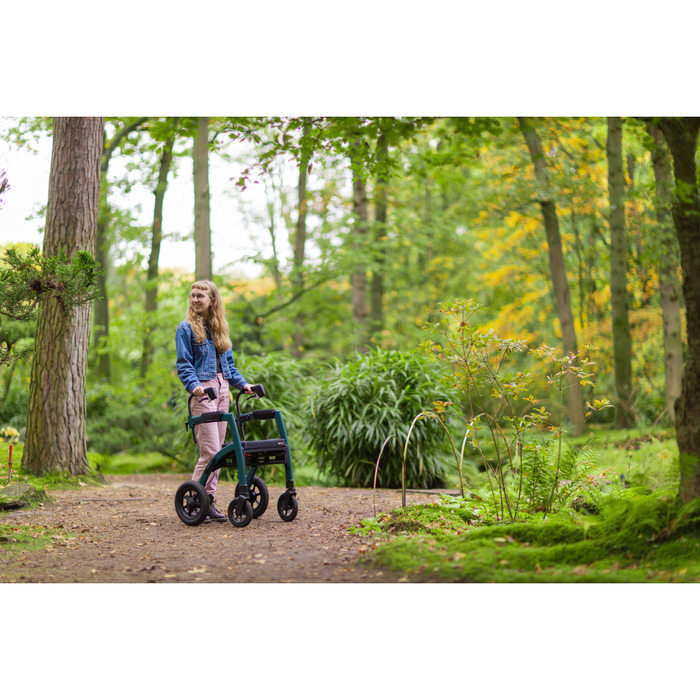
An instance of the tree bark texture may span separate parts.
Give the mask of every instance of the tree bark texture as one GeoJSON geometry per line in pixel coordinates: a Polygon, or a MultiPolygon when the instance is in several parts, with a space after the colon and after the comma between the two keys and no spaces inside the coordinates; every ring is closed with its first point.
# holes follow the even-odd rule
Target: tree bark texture
{"type": "Polygon", "coordinates": [[[384,276],[383,271],[386,257],[385,244],[387,237],[387,213],[388,209],[387,176],[381,169],[386,166],[388,154],[388,146],[386,137],[383,133],[378,139],[377,144],[380,171],[375,188],[375,215],[374,246],[375,258],[371,281],[371,334],[373,344],[379,345],[381,340],[381,334],[384,328],[383,300],[384,294],[384,276]]]}
{"type": "Polygon", "coordinates": [[[159,259],[162,237],[162,217],[164,197],[167,187],[167,180],[172,160],[172,153],[174,145],[174,135],[166,141],[163,148],[159,171],[158,183],[155,192],[154,218],[153,222],[151,248],[148,267],[145,304],[146,318],[146,324],[140,372],[142,378],[145,378],[149,367],[152,361],[153,351],[152,339],[154,316],[157,306],[159,259]]]}
{"type": "Polygon", "coordinates": [[[208,117],[201,117],[199,121],[198,132],[194,139],[193,162],[194,200],[195,198],[194,215],[195,267],[195,280],[212,280],[212,265],[210,219],[210,195],[208,175],[208,117]]]}
{"type": "MultiPolygon", "coordinates": [[[[351,278],[353,318],[355,329],[355,347],[358,352],[366,352],[368,348],[366,343],[367,320],[369,315],[367,300],[367,273],[366,266],[362,261],[364,257],[364,251],[368,242],[368,202],[365,184],[359,163],[353,159],[351,162],[352,172],[354,225],[353,240],[353,247],[357,260],[351,278]]],[[[356,150],[362,147],[360,139],[354,139],[354,146],[356,150]]]]}
{"type": "Polygon", "coordinates": [[[617,428],[626,428],[634,423],[632,408],[632,344],[629,320],[629,301],[627,287],[627,247],[625,229],[625,188],[622,153],[622,121],[620,117],[609,117],[607,142],[608,180],[610,211],[609,217],[611,237],[610,242],[610,282],[615,383],[615,424],[617,428]]]}
{"type": "Polygon", "coordinates": [[[695,158],[700,118],[666,118],[659,119],[659,125],[673,156],[673,165],[675,184],[673,215],[680,251],[687,326],[688,345],[680,395],[676,403],[676,433],[680,456],[680,482],[679,495],[681,502],[686,503],[700,496],[700,197],[698,193],[695,158]]]}
{"type": "MultiPolygon", "coordinates": [[[[303,118],[302,153],[299,166],[298,193],[298,212],[295,230],[293,278],[293,294],[297,293],[304,287],[303,269],[305,253],[307,206],[307,173],[311,156],[311,151],[305,145],[309,138],[311,123],[311,118],[303,118]]],[[[301,357],[304,343],[303,330],[303,313],[298,313],[295,318],[294,345],[292,352],[295,357],[301,357]]]]}
{"type": "Polygon", "coordinates": [[[659,277],[662,309],[665,370],[665,389],[666,409],[671,419],[675,422],[675,403],[681,392],[681,382],[683,370],[683,353],[681,333],[680,288],[679,289],[677,245],[674,234],[671,208],[672,196],[672,174],[668,148],[660,128],[652,123],[647,121],[646,128],[656,145],[651,154],[656,183],[657,202],[656,206],[658,221],[662,228],[660,244],[659,277]]]}
{"type": "MultiPolygon", "coordinates": [[[[538,185],[538,200],[542,211],[548,246],[550,272],[554,293],[557,313],[561,329],[563,349],[566,354],[577,353],[577,341],[561,239],[555,203],[550,199],[548,176],[542,146],[534,126],[528,117],[517,117],[532,160],[538,185]]],[[[585,417],[582,391],[578,379],[573,379],[568,388],[568,400],[569,420],[573,426],[572,435],[578,436],[583,434],[585,417]]]]}
{"type": "MultiPolygon", "coordinates": [[[[78,306],[66,313],[59,299],[51,299],[42,305],[37,324],[35,348],[32,364],[26,435],[22,464],[35,475],[58,471],[68,471],[73,475],[87,473],[86,416],[86,377],[91,308],[89,304],[78,306]]],[[[53,141],[43,254],[52,257],[62,250],[71,258],[78,250],[87,250],[94,255],[100,184],[100,160],[102,152],[104,119],[55,117],[53,129],[53,141]]]]}
{"type": "Polygon", "coordinates": [[[143,117],[127,124],[115,134],[109,142],[103,135],[103,151],[101,161],[101,204],[99,209],[96,233],[95,258],[105,274],[98,276],[97,283],[100,297],[94,301],[94,342],[98,352],[96,371],[98,377],[110,380],[111,376],[111,366],[110,355],[107,349],[99,351],[101,347],[109,337],[109,312],[107,286],[107,270],[109,259],[109,243],[107,236],[111,212],[107,199],[108,190],[107,175],[111,157],[124,138],[146,121],[148,117],[143,117]]]}

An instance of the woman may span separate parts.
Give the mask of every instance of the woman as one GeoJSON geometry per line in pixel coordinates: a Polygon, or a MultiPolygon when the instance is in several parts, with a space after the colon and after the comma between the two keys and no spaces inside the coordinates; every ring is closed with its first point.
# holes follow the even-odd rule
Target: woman
{"type": "MultiPolygon", "coordinates": [[[[179,324],[176,331],[176,347],[178,375],[186,390],[193,395],[191,405],[192,415],[199,415],[206,412],[228,412],[230,399],[229,386],[252,395],[250,385],[235,367],[229,334],[229,328],[224,316],[223,303],[217,286],[211,281],[203,280],[194,282],[191,288],[186,319],[179,324]],[[217,398],[211,401],[205,393],[207,387],[216,388],[217,398]]],[[[196,429],[198,442],[201,453],[191,480],[198,481],[209,461],[222,447],[226,431],[226,422],[200,424],[196,429]]],[[[227,517],[216,509],[214,503],[219,471],[214,471],[204,487],[209,495],[208,517],[203,522],[226,521],[227,517]]]]}

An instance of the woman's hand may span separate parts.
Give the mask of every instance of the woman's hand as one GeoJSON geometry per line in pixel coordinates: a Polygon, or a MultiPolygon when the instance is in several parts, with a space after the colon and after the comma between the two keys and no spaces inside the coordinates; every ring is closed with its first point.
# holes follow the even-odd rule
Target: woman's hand
{"type": "Polygon", "coordinates": [[[256,393],[252,390],[252,385],[248,384],[245,384],[243,388],[244,393],[248,394],[252,394],[256,393]]]}
{"type": "Polygon", "coordinates": [[[196,386],[192,392],[193,396],[203,396],[205,392],[204,393],[204,388],[200,385],[196,386]]]}

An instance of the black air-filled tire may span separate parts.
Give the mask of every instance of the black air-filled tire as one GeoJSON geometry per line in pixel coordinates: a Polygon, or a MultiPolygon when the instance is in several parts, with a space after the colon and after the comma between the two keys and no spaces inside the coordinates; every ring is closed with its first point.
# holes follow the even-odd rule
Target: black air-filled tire
{"type": "Polygon", "coordinates": [[[175,496],[175,506],[177,514],[181,521],[187,525],[192,526],[197,526],[203,522],[207,516],[209,508],[209,497],[204,488],[199,482],[191,481],[187,481],[180,485],[177,490],[175,496]]]}
{"type": "MultiPolygon", "coordinates": [[[[253,511],[253,518],[258,518],[263,515],[267,508],[269,503],[269,493],[266,485],[260,477],[254,476],[249,492],[251,502],[253,511]]],[[[240,494],[240,485],[237,483],[235,490],[235,495],[237,498],[240,494]]]]}
{"type": "Polygon", "coordinates": [[[230,503],[228,509],[228,518],[233,525],[240,528],[245,527],[250,524],[253,518],[253,511],[252,506],[249,501],[245,500],[242,512],[238,516],[236,513],[236,507],[241,499],[241,497],[233,499],[230,503]]]}
{"type": "Polygon", "coordinates": [[[277,504],[278,513],[283,521],[290,522],[295,519],[298,512],[298,504],[295,496],[291,496],[287,497],[287,493],[283,493],[279,498],[277,504]]]}

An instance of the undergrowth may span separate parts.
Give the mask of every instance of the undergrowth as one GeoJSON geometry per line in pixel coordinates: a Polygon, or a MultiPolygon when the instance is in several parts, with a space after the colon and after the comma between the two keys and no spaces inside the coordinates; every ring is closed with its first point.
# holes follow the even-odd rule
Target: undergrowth
{"type": "Polygon", "coordinates": [[[381,538],[365,556],[365,562],[375,566],[404,572],[404,580],[484,582],[700,582],[700,499],[681,507],[672,488],[661,488],[652,492],[646,487],[616,489],[599,500],[597,514],[572,509],[532,518],[529,522],[483,526],[478,519],[479,501],[475,499],[442,498],[437,504],[408,506],[364,521],[354,532],[381,538]]]}

